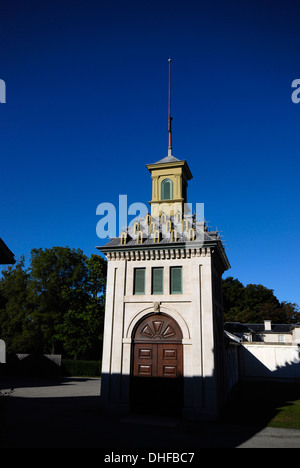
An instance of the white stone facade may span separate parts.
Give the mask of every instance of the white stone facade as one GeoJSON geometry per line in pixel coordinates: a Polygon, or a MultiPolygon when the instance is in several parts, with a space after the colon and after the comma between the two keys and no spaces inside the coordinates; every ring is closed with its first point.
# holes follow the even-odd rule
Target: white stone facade
{"type": "Polygon", "coordinates": [[[137,324],[149,314],[159,313],[167,315],[176,321],[182,331],[184,394],[184,401],[182,411],[183,416],[190,418],[211,419],[215,418],[220,404],[224,399],[226,386],[224,367],[223,316],[221,293],[221,275],[228,265],[226,256],[220,242],[216,241],[192,248],[179,247],[175,245],[130,247],[126,246],[100,248],[105,254],[108,260],[107,290],[105,316],[101,397],[103,406],[108,410],[128,413],[130,409],[130,383],[133,355],[132,350],[134,330],[137,324]],[[151,276],[153,267],[164,267],[164,294],[151,294],[151,276]],[[182,266],[182,294],[170,294],[170,270],[172,266],[182,266]],[[134,295],[134,268],[146,268],[145,295],[134,295]]]}

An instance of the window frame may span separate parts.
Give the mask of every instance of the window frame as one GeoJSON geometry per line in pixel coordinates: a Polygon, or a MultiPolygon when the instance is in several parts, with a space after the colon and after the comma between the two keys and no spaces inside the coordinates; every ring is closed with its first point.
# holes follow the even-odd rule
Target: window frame
{"type": "Polygon", "coordinates": [[[151,290],[151,294],[154,295],[159,295],[164,294],[164,267],[152,267],[152,273],[151,290]],[[159,272],[158,271],[162,272],[161,277],[161,287],[159,291],[155,291],[154,284],[155,286],[155,272],[159,272]]]}
{"type": "Polygon", "coordinates": [[[134,268],[133,289],[133,295],[145,295],[146,281],[146,268],[144,267],[140,267],[138,268],[134,268]],[[136,286],[137,288],[137,274],[139,270],[139,272],[143,271],[144,275],[143,282],[143,291],[137,291],[136,286]]]}
{"type": "Polygon", "coordinates": [[[170,267],[170,294],[172,295],[179,294],[183,294],[183,270],[182,266],[174,266],[170,267]],[[173,287],[174,275],[173,277],[174,271],[180,271],[180,290],[178,289],[175,290],[173,287]]]}

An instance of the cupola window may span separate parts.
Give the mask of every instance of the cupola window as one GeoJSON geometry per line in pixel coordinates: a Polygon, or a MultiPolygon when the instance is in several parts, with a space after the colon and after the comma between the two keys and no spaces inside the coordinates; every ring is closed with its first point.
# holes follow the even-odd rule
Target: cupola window
{"type": "Polygon", "coordinates": [[[171,200],[173,197],[173,185],[171,180],[167,178],[161,182],[161,199],[164,200],[171,200]]]}

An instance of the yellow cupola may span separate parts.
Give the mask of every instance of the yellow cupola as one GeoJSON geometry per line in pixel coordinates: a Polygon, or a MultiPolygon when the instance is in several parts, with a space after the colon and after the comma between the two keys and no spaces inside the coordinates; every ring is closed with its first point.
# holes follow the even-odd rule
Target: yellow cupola
{"type": "Polygon", "coordinates": [[[184,203],[187,203],[187,189],[188,181],[193,177],[186,161],[184,160],[180,160],[169,154],[168,156],[160,160],[155,163],[146,165],[151,174],[152,180],[152,200],[149,202],[151,206],[151,217],[158,218],[164,213],[167,217],[174,216],[179,212],[182,216],[184,213],[184,203]]]}

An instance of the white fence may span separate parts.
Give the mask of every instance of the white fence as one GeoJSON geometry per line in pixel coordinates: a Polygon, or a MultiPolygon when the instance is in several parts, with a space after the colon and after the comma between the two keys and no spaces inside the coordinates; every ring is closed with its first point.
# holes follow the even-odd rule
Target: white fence
{"type": "Polygon", "coordinates": [[[256,343],[243,343],[239,350],[240,354],[239,366],[240,376],[242,378],[248,378],[271,379],[280,380],[285,379],[300,380],[300,348],[296,345],[288,345],[256,343]]]}
{"type": "Polygon", "coordinates": [[[4,341],[0,339],[0,364],[5,364],[6,362],[6,346],[4,341]]]}

